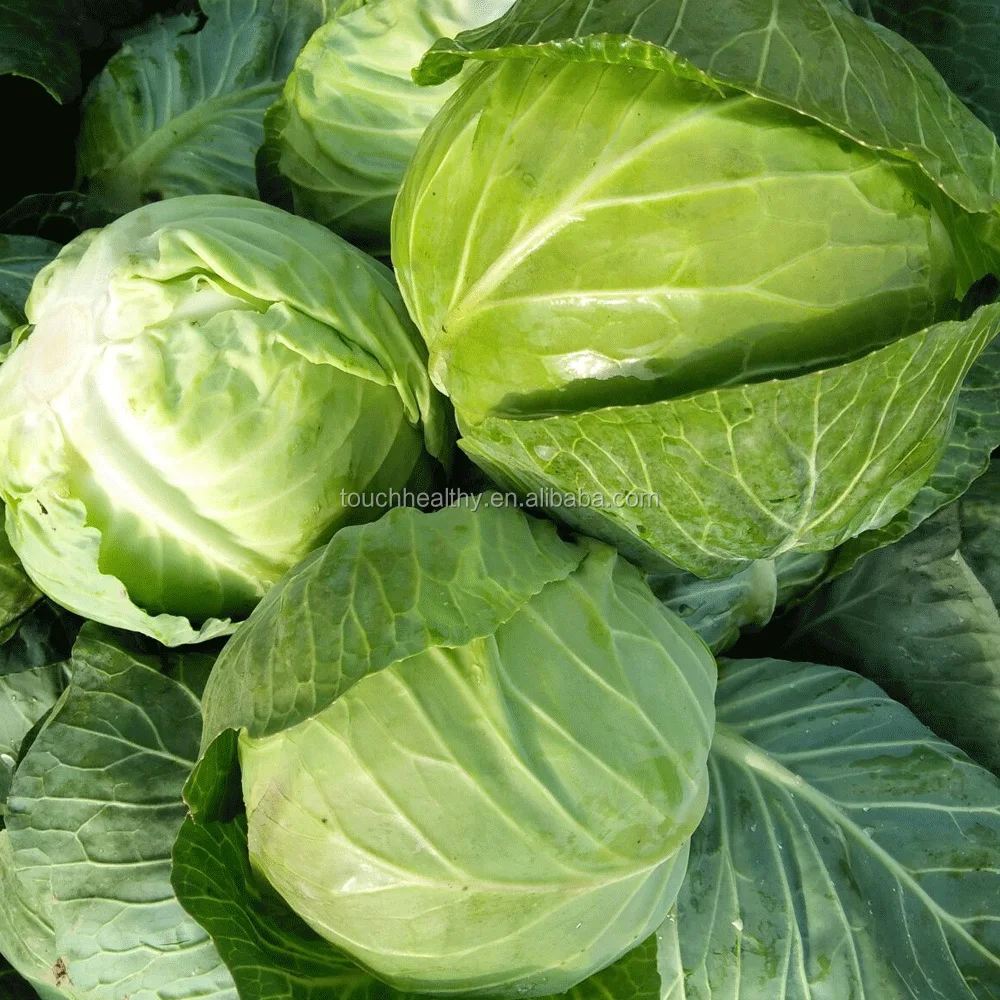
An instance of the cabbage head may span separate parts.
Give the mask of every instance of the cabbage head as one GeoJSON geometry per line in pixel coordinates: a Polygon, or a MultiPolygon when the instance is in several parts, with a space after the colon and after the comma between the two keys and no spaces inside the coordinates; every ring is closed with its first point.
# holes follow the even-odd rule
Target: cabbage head
{"type": "Polygon", "coordinates": [[[555,491],[567,501],[553,512],[642,556],[657,554],[700,576],[723,576],[791,550],[824,551],[897,515],[930,476],[950,431],[957,389],[979,352],[1000,329],[995,305],[960,321],[960,302],[971,285],[997,267],[995,212],[1000,202],[1000,153],[993,135],[960,104],[926,60],[901,39],[856,17],[834,0],[689,4],[673,0],[627,0],[619,4],[524,0],[501,22],[435,45],[416,75],[433,84],[482,59],[423,136],[396,206],[392,255],[404,297],[429,347],[431,378],[456,406],[464,450],[498,480],[524,492],[555,491]],[[819,59],[824,72],[801,74],[819,59]]]}
{"type": "Polygon", "coordinates": [[[30,576],[42,591],[77,614],[176,644],[224,632],[247,614],[276,579],[345,523],[379,512],[352,506],[344,491],[376,491],[425,481],[431,470],[429,455],[446,457],[447,433],[441,402],[427,380],[423,352],[388,270],[322,228],[259,202],[227,196],[193,196],[158,202],[75,239],[37,276],[26,306],[27,319],[0,374],[0,492],[7,507],[7,535],[30,576]]]}
{"type": "Polygon", "coordinates": [[[459,85],[456,79],[431,88],[418,87],[410,74],[426,50],[440,37],[485,24],[506,11],[512,0],[371,0],[365,4],[348,0],[334,18],[316,32],[298,57],[281,95],[265,116],[266,143],[260,158],[262,188],[280,204],[320,223],[373,253],[388,254],[392,209],[407,166],[426,126],[459,85]]]}
{"type": "Polygon", "coordinates": [[[546,996],[561,993],[647,940],[664,921],[684,879],[690,839],[705,810],[708,791],[707,757],[714,724],[715,662],[702,641],[657,601],[637,570],[602,542],[561,540],[552,525],[491,503],[485,494],[480,507],[453,507],[431,514],[395,509],[377,523],[344,529],[275,587],[226,647],[205,690],[205,747],[226,730],[237,730],[251,863],[301,918],[325,939],[398,989],[444,995],[546,996]]]}

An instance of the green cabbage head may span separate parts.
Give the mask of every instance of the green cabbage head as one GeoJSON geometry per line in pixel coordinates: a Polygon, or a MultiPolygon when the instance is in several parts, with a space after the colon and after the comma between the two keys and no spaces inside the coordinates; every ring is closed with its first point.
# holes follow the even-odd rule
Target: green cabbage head
{"type": "Polygon", "coordinates": [[[431,515],[397,509],[375,524],[345,529],[270,593],[222,654],[205,693],[206,741],[225,729],[237,729],[251,863],[317,933],[398,989],[444,995],[546,996],[561,993],[647,940],[664,921],[685,873],[690,838],[705,810],[708,790],[707,757],[714,724],[715,662],[702,641],[655,598],[636,569],[601,542],[560,540],[551,522],[530,520],[515,509],[492,508],[484,496],[481,508],[449,508],[431,515]]]}
{"type": "Polygon", "coordinates": [[[502,22],[436,45],[417,74],[426,83],[449,77],[468,59],[484,59],[425,132],[396,205],[392,255],[404,297],[429,347],[431,377],[456,407],[465,450],[497,479],[523,491],[554,490],[573,499],[558,512],[576,525],[646,553],[649,548],[700,576],[723,576],[789,550],[822,551],[894,517],[928,478],[949,434],[957,389],[976,356],[998,329],[996,307],[959,323],[959,302],[972,283],[996,267],[996,249],[981,238],[1000,199],[1000,152],[990,131],[965,111],[923,57],[833,2],[756,0],[707,4],[523,0],[502,22]],[[837,49],[835,63],[802,81],[821,22],[830,29],[822,53],[837,49]],[[844,88],[810,86],[845,79],[844,88]]]}
{"type": "Polygon", "coordinates": [[[345,523],[378,512],[353,508],[344,492],[389,489],[424,480],[430,472],[428,453],[444,459],[448,440],[441,403],[426,378],[423,352],[388,271],[323,228],[264,204],[236,197],[193,196],[152,204],[73,241],[37,277],[26,307],[28,322],[0,373],[0,492],[7,506],[7,533],[28,574],[44,593],[78,614],[175,644],[219,633],[246,615],[277,578],[345,523]]]}
{"type": "Polygon", "coordinates": [[[265,116],[266,143],[260,159],[262,187],[269,196],[374,253],[388,254],[392,209],[407,166],[426,126],[459,85],[456,79],[428,89],[415,84],[410,73],[425,51],[440,37],[485,24],[505,12],[512,0],[371,0],[367,3],[348,0],[334,18],[316,32],[297,58],[282,95],[265,116]]]}

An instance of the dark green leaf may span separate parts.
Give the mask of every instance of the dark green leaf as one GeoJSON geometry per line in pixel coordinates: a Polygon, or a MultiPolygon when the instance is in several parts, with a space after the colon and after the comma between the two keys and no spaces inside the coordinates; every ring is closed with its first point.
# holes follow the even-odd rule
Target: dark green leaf
{"type": "MultiPolygon", "coordinates": [[[[870,554],[780,622],[774,631],[775,640],[783,637],[782,654],[791,658],[828,663],[858,671],[871,678],[911,709],[928,726],[960,747],[983,765],[1000,772],[1000,613],[960,551],[959,507],[953,503],[900,542],[870,554]]],[[[993,551],[991,564],[1000,552],[993,551]]]]}
{"type": "Polygon", "coordinates": [[[0,646],[0,677],[55,664],[67,659],[82,621],[72,614],[46,600],[41,600],[15,621],[10,623],[5,632],[5,639],[0,646]]]}
{"type": "Polygon", "coordinates": [[[12,782],[16,766],[21,756],[23,743],[36,725],[56,703],[64,687],[63,669],[57,665],[0,677],[0,820],[4,817],[6,800],[12,782]]]}
{"type": "Polygon", "coordinates": [[[35,236],[59,243],[67,243],[86,229],[102,227],[113,219],[113,215],[97,205],[92,198],[78,192],[69,191],[50,194],[33,194],[21,199],[0,216],[0,230],[31,236],[35,236]]]}
{"type": "Polygon", "coordinates": [[[257,197],[253,162],[263,139],[263,115],[278,94],[301,46],[328,14],[326,0],[202,0],[205,23],[188,14],[157,21],[145,32],[130,39],[92,84],[86,96],[78,150],[78,184],[105,208],[119,215],[149,202],[184,194],[211,193],[257,197]]]}
{"type": "MultiPolygon", "coordinates": [[[[985,474],[975,482],[961,499],[959,506],[959,517],[961,533],[961,553],[996,605],[1000,608],[1000,456],[993,461],[985,474]]],[[[996,396],[1000,402],[1000,391],[996,396]]]]}
{"type": "Polygon", "coordinates": [[[159,671],[163,661],[134,652],[130,639],[88,624],[73,650],[71,684],[17,769],[8,802],[7,823],[13,870],[24,904],[5,934],[23,942],[30,938],[39,963],[31,977],[47,982],[57,956],[72,987],[82,996],[168,996],[183,1000],[236,1000],[234,987],[209,938],[182,910],[170,887],[170,851],[186,812],[180,793],[196,756],[201,725],[199,704],[190,690],[159,671]]]}
{"type": "Polygon", "coordinates": [[[719,724],[712,753],[712,793],[705,819],[693,839],[691,859],[676,918],[661,931],[660,969],[664,977],[664,1000],[848,1000],[995,1000],[1000,994],[1000,780],[935,736],[871,682],[837,668],[764,660],[727,663],[719,686],[719,724]]]}
{"type": "Polygon", "coordinates": [[[739,639],[742,629],[749,626],[762,627],[769,622],[774,612],[778,595],[778,581],[774,560],[757,560],[745,569],[721,580],[705,580],[684,571],[651,573],[648,577],[649,586],[663,603],[682,618],[688,626],[698,633],[713,652],[717,653],[729,648],[739,639]]]}
{"type": "Polygon", "coordinates": [[[183,796],[196,822],[229,822],[244,809],[238,757],[238,733],[232,729],[227,729],[218,735],[208,747],[188,778],[183,791],[183,796]]]}
{"type": "Polygon", "coordinates": [[[328,997],[349,1000],[394,1000],[401,996],[366,973],[302,922],[252,869],[248,858],[246,817],[241,815],[230,822],[199,825],[189,818],[180,830],[173,852],[173,886],[178,898],[200,925],[207,929],[228,966],[242,997],[262,1000],[324,1000],[328,997]]]}
{"type": "Polygon", "coordinates": [[[661,1000],[661,979],[658,967],[658,954],[657,939],[652,937],[609,968],[589,978],[577,987],[562,995],[572,1000],[649,1000],[661,1000]]]}
{"type": "Polygon", "coordinates": [[[996,67],[997,52],[1000,47],[1000,8],[988,0],[942,0],[914,4],[909,0],[855,0],[851,5],[858,14],[874,19],[910,41],[925,54],[956,93],[976,115],[996,132],[1000,132],[1000,81],[996,67]]]}
{"type": "Polygon", "coordinates": [[[9,74],[26,77],[39,83],[59,102],[73,101],[81,87],[78,45],[82,22],[78,0],[0,0],[0,75],[9,74]]]}
{"type": "Polygon", "coordinates": [[[0,345],[9,340],[14,329],[24,323],[24,305],[29,293],[35,276],[42,267],[55,257],[59,250],[59,246],[46,240],[28,236],[10,236],[0,235],[0,345]]]}

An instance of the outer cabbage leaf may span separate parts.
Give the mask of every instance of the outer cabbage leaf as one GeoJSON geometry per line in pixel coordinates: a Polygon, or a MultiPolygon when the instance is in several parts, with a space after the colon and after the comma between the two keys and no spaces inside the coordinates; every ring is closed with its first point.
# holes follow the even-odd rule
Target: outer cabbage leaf
{"type": "Polygon", "coordinates": [[[806,553],[795,551],[779,557],[775,562],[778,588],[776,604],[779,609],[793,605],[813,592],[826,578],[835,557],[835,553],[806,553]]]}
{"type": "Polygon", "coordinates": [[[411,78],[411,70],[436,39],[484,24],[508,9],[511,0],[374,0],[342,12],[314,34],[301,53],[279,99],[265,117],[266,142],[259,161],[266,192],[301,215],[323,224],[374,253],[388,253],[391,215],[402,178],[424,129],[460,82],[422,89],[411,78]]]}
{"type": "Polygon", "coordinates": [[[746,560],[769,558],[791,550],[824,551],[889,520],[912,500],[941,459],[954,419],[957,392],[980,350],[1000,331],[1000,306],[987,306],[966,322],[948,322],[908,336],[857,361],[792,379],[751,384],[640,406],[614,407],[533,419],[493,418],[463,430],[462,448],[498,480],[529,494],[555,488],[580,497],[657,494],[660,502],[652,505],[559,506],[558,515],[583,530],[631,545],[644,544],[700,576],[723,577],[746,566],[746,560]],[[855,488],[873,482],[884,484],[881,491],[855,488]]]}
{"type": "Polygon", "coordinates": [[[893,543],[912,531],[934,513],[963,494],[986,471],[992,451],[1000,446],[1000,338],[995,337],[972,366],[958,394],[955,421],[945,450],[929,479],[909,505],[883,526],[863,533],[844,544],[837,552],[829,573],[833,577],[847,571],[866,553],[893,543]]]}
{"type": "Polygon", "coordinates": [[[511,507],[491,506],[486,496],[479,510],[464,504],[426,516],[409,509],[395,509],[373,524],[342,529],[325,548],[314,553],[273,588],[221,654],[206,690],[203,752],[225,729],[245,730],[254,737],[278,733],[319,713],[367,675],[432,647],[456,647],[490,634],[547,584],[567,577],[582,561],[583,551],[560,540],[552,524],[527,518],[511,507]]]}
{"type": "Polygon", "coordinates": [[[86,96],[78,152],[78,184],[84,184],[91,197],[120,215],[149,202],[186,194],[209,193],[257,197],[253,160],[263,139],[263,114],[278,94],[301,46],[329,14],[327,0],[201,0],[206,22],[199,28],[196,16],[180,15],[155,21],[145,33],[131,37],[91,85],[86,96]]]}
{"type": "Polygon", "coordinates": [[[1000,781],[933,734],[871,682],[837,668],[764,660],[728,663],[722,670],[718,695],[718,724],[711,758],[712,796],[705,820],[694,837],[688,875],[679,900],[676,919],[665,924],[660,934],[660,966],[666,1000],[756,1000],[763,996],[803,1000],[850,997],[889,1000],[995,1000],[1000,979],[1000,781]]]}
{"type": "Polygon", "coordinates": [[[913,160],[957,202],[971,212],[990,212],[1000,203],[1000,150],[988,128],[963,106],[923,55],[905,40],[854,15],[838,0],[795,0],[776,6],[768,0],[723,0],[710,4],[692,4],[682,0],[630,0],[613,4],[596,4],[581,0],[521,0],[510,14],[498,22],[439,43],[425,57],[416,78],[430,85],[456,74],[466,59],[534,58],[540,55],[562,59],[606,61],[655,68],[671,68],[764,98],[808,115],[871,148],[884,149],[913,160]]]}
{"type": "Polygon", "coordinates": [[[0,952],[34,989],[43,1000],[84,1000],[68,979],[65,963],[59,956],[52,928],[48,900],[38,884],[21,878],[17,872],[7,830],[0,828],[0,897],[5,903],[0,909],[0,952]]]}
{"type": "Polygon", "coordinates": [[[1,0],[0,5],[0,75],[11,74],[29,78],[39,83],[60,103],[69,102],[77,96],[81,88],[78,46],[81,23],[79,3],[75,0],[47,0],[42,4],[29,0],[1,0]]]}
{"type": "Polygon", "coordinates": [[[997,606],[1000,588],[996,566],[1000,545],[1000,475],[994,465],[958,502],[945,508],[900,542],[870,554],[778,623],[771,634],[785,655],[829,663],[859,671],[882,685],[936,732],[955,743],[983,765],[1000,774],[1000,615],[997,606]]]}
{"type": "Polygon", "coordinates": [[[173,199],[138,210],[105,229],[80,236],[37,278],[27,310],[32,326],[1,370],[4,462],[2,479],[11,542],[38,588],[80,615],[149,634],[172,646],[230,631],[230,619],[244,616],[273,582],[342,524],[378,513],[350,506],[344,489],[377,492],[431,475],[425,448],[446,462],[450,436],[443,404],[429,385],[421,346],[388,270],[320,227],[257,202],[220,195],[173,199]],[[67,301],[87,303],[64,322],[67,301]]]}
{"type": "Polygon", "coordinates": [[[927,725],[956,743],[982,764],[1000,772],[1000,755],[996,735],[1000,720],[1000,613],[960,553],[957,513],[949,507],[902,541],[870,555],[799,608],[791,621],[781,622],[788,639],[783,651],[790,655],[831,663],[857,670],[873,678],[912,709],[927,725]]]}
{"type": "Polygon", "coordinates": [[[102,227],[113,221],[114,216],[93,199],[77,191],[63,191],[54,193],[33,194],[25,196],[0,215],[0,229],[7,232],[46,239],[61,244],[67,243],[88,229],[102,227]]]}
{"type": "Polygon", "coordinates": [[[1000,456],[990,466],[985,475],[976,481],[962,498],[958,507],[961,536],[960,550],[967,563],[987,591],[995,605],[1000,606],[1000,499],[1000,456]]]}
{"type": "Polygon", "coordinates": [[[1000,13],[995,5],[974,0],[928,0],[916,4],[898,0],[844,0],[858,14],[875,20],[910,41],[927,56],[951,87],[976,115],[996,132],[1000,132],[1000,93],[995,70],[995,53],[1000,40],[1000,13]]]}
{"type": "Polygon", "coordinates": [[[72,682],[19,765],[8,802],[6,835],[12,852],[6,875],[21,885],[0,940],[14,940],[23,958],[35,954],[35,974],[8,949],[5,953],[23,973],[59,987],[59,995],[75,998],[127,995],[137,1000],[200,999],[236,1000],[235,989],[208,936],[180,907],[170,886],[170,850],[186,813],[180,792],[196,755],[201,721],[197,699],[187,686],[160,672],[161,663],[126,646],[108,632],[90,624],[73,650],[72,682]]]}
{"type": "MultiPolygon", "coordinates": [[[[984,476],[981,486],[977,485],[989,465],[991,452],[1000,446],[1000,338],[994,338],[972,366],[958,394],[955,421],[944,452],[929,479],[910,504],[883,527],[864,532],[832,552],[822,553],[789,552],[775,560],[778,590],[776,604],[777,608],[787,608],[798,604],[812,596],[820,586],[848,571],[867,553],[892,544],[912,532],[943,507],[960,497],[968,490],[981,496],[987,496],[991,488],[984,476]]],[[[735,597],[735,593],[747,593],[742,588],[728,591],[734,595],[734,610],[738,616],[747,605],[735,597]]],[[[983,561],[976,569],[981,579],[990,572],[983,561]]],[[[701,586],[691,579],[690,584],[696,594],[701,593],[701,586]]]]}
{"type": "MultiPolygon", "coordinates": [[[[11,634],[12,626],[40,600],[41,594],[26,574],[4,531],[4,515],[0,514],[0,641],[11,634]]],[[[0,667],[0,673],[4,672],[0,667]]]]}
{"type": "Polygon", "coordinates": [[[720,580],[704,580],[690,573],[665,570],[649,574],[648,581],[656,596],[702,638],[714,653],[724,651],[736,642],[744,628],[766,626],[774,613],[778,598],[779,578],[774,560],[757,560],[746,568],[720,580]]]}
{"type": "Polygon", "coordinates": [[[0,676],[0,822],[4,818],[6,800],[23,742],[32,729],[56,703],[64,685],[62,667],[50,666],[0,676]]]}
{"type": "Polygon", "coordinates": [[[21,616],[9,623],[0,636],[0,677],[59,663],[68,658],[81,624],[80,619],[47,600],[40,600],[21,616]]]}

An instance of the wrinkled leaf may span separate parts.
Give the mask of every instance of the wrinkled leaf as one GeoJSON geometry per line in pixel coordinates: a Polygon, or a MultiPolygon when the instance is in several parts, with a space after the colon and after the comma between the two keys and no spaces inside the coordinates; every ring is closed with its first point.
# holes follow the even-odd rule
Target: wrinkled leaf
{"type": "Polygon", "coordinates": [[[462,426],[461,447],[499,481],[522,492],[543,495],[545,489],[578,497],[603,496],[602,507],[563,505],[551,512],[575,527],[622,544],[622,538],[647,546],[700,577],[724,577],[744,567],[747,559],[766,559],[797,548],[807,552],[831,549],[863,531],[883,525],[910,502],[939,462],[954,419],[956,393],[976,357],[1000,328],[1000,306],[986,306],[968,321],[939,324],[848,364],[786,380],[751,384],[640,406],[616,407],[531,419],[492,417],[473,427],[462,426]],[[613,503],[614,495],[658,495],[658,504],[629,507],[613,503]],[[885,480],[884,491],[857,490],[857,483],[885,480]]]}
{"type": "Polygon", "coordinates": [[[425,447],[445,461],[450,447],[447,411],[428,381],[422,349],[388,269],[313,223],[250,199],[207,195],[170,199],[135,211],[104,229],[83,234],[63,250],[34,288],[26,309],[33,326],[0,369],[1,474],[10,542],[39,590],[85,617],[182,645],[229,633],[274,582],[344,523],[376,516],[346,496],[349,489],[384,493],[430,473],[425,447]],[[45,398],[31,386],[48,385],[55,357],[76,374],[45,398]],[[169,334],[149,318],[165,307],[182,320],[168,324],[169,334]],[[104,333],[113,327],[115,347],[105,350],[104,333]],[[94,475],[77,476],[83,460],[94,475]],[[75,323],[63,321],[70,302],[75,323]],[[263,462],[270,477],[253,472],[263,462]]]}
{"type": "Polygon", "coordinates": [[[829,575],[834,576],[847,571],[865,553],[893,543],[912,531],[935,512],[962,495],[987,468],[991,452],[1000,445],[1000,337],[995,337],[978,358],[965,378],[957,399],[955,421],[945,450],[929,479],[909,505],[884,526],[864,533],[846,543],[838,551],[829,575]]]}
{"type": "MultiPolygon", "coordinates": [[[[16,875],[31,891],[51,900],[45,918],[51,925],[52,945],[80,997],[105,997],[111,983],[117,995],[146,1000],[162,997],[237,1000],[232,983],[207,935],[183,912],[170,887],[170,851],[185,814],[180,791],[195,759],[200,731],[200,706],[191,691],[158,671],[158,661],[129,651],[107,630],[88,625],[74,648],[71,685],[18,767],[8,801],[7,824],[16,875]]],[[[23,939],[29,932],[26,921],[40,917],[30,901],[14,930],[23,939]]]]}

